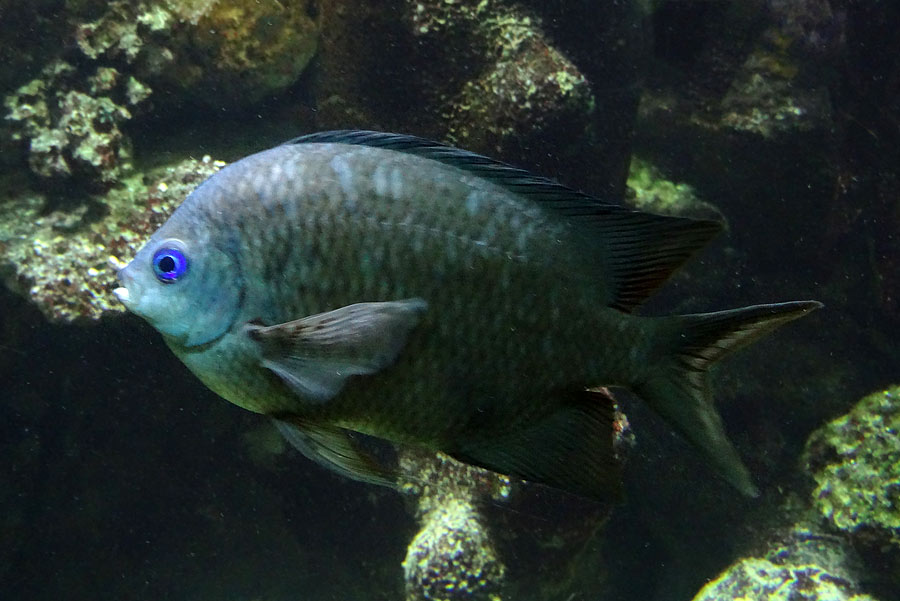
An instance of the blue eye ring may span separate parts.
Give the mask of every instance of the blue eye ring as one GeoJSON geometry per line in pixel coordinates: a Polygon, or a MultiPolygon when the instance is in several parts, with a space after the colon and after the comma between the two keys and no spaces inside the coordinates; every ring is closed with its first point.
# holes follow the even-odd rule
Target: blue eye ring
{"type": "Polygon", "coordinates": [[[155,275],[162,283],[173,283],[182,277],[187,273],[189,264],[188,259],[181,250],[169,247],[163,247],[156,251],[154,254],[152,263],[155,275]]]}

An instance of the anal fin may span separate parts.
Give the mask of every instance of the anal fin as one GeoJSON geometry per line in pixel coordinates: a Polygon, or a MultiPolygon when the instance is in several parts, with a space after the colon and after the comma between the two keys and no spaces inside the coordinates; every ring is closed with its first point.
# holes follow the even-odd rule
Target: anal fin
{"type": "Polygon", "coordinates": [[[485,440],[469,441],[457,449],[447,453],[460,460],[511,476],[561,489],[586,497],[604,501],[617,501],[622,495],[620,466],[614,451],[614,433],[615,409],[613,400],[606,393],[584,390],[566,393],[555,411],[534,422],[505,434],[485,440]]]}

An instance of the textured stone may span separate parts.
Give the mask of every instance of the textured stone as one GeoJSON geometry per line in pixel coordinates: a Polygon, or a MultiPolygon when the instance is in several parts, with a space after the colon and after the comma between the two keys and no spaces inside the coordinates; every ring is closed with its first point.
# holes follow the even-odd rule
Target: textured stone
{"type": "Polygon", "coordinates": [[[426,456],[410,451],[401,454],[401,467],[406,476],[401,489],[417,498],[417,517],[421,528],[410,543],[403,563],[407,601],[447,601],[468,600],[499,601],[506,568],[499,558],[483,517],[478,509],[479,500],[492,497],[503,498],[509,494],[509,481],[505,477],[458,462],[443,455],[426,456]]]}
{"type": "Polygon", "coordinates": [[[840,577],[833,575],[817,565],[778,565],[764,558],[749,558],[741,560],[703,588],[693,601],[747,601],[764,599],[768,601],[875,601],[871,596],[863,594],[858,594],[850,582],[840,577]]]}
{"type": "Polygon", "coordinates": [[[812,497],[813,506],[823,519],[835,529],[853,537],[859,542],[878,547],[892,546],[896,552],[900,551],[900,388],[893,388],[866,396],[846,414],[834,420],[817,431],[808,439],[805,457],[806,465],[816,482],[812,497]]]}
{"type": "Polygon", "coordinates": [[[26,191],[0,204],[0,271],[9,287],[30,298],[49,319],[69,321],[80,317],[97,318],[105,312],[123,310],[110,291],[116,286],[115,273],[162,223],[192,189],[224,164],[207,158],[201,161],[188,160],[172,166],[160,168],[138,177],[127,178],[122,187],[113,189],[104,196],[91,198],[76,207],[53,208],[44,194],[26,191]]]}

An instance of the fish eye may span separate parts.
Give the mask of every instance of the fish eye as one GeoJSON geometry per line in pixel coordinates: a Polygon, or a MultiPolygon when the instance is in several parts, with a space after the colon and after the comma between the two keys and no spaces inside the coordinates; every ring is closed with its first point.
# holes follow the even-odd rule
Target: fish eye
{"type": "Polygon", "coordinates": [[[161,248],[154,253],[152,264],[156,276],[162,283],[170,283],[174,282],[183,276],[188,271],[188,261],[186,257],[180,250],[172,248],[161,248]]]}

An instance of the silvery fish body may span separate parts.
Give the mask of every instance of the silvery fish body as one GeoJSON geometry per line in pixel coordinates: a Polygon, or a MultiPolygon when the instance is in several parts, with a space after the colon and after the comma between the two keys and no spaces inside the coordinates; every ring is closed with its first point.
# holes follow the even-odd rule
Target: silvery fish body
{"type": "Polygon", "coordinates": [[[275,418],[286,435],[308,456],[349,476],[381,483],[392,475],[355,446],[348,430],[440,450],[467,462],[598,498],[615,492],[618,480],[612,455],[612,407],[586,386],[626,386],[639,394],[706,455],[726,478],[748,494],[754,489],[709,400],[704,371],[709,362],[818,306],[815,302],[782,303],[702,315],[653,318],[634,315],[631,311],[720,229],[717,223],[648,215],[600,201],[483,157],[413,137],[367,132],[328,132],[299,139],[230,164],[196,189],[120,274],[119,299],[161,331],[172,350],[209,388],[236,405],[275,418]]]}

